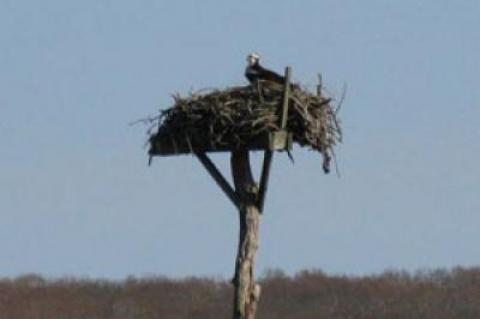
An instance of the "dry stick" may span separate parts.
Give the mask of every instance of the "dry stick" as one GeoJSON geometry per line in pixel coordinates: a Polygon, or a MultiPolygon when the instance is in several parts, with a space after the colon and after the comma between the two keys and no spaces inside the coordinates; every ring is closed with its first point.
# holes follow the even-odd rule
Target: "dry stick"
{"type": "Polygon", "coordinates": [[[323,81],[321,73],[318,73],[318,80],[319,82],[317,86],[317,95],[320,99],[322,95],[322,89],[323,81]]]}

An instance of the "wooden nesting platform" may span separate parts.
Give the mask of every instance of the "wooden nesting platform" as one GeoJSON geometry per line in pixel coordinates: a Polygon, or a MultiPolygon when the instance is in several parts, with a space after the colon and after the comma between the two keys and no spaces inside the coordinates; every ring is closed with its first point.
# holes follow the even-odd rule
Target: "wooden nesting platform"
{"type": "Polygon", "coordinates": [[[263,151],[267,152],[291,150],[293,142],[293,134],[286,129],[288,113],[291,70],[288,66],[285,71],[285,82],[283,88],[283,99],[281,107],[277,110],[279,114],[279,129],[272,131],[264,131],[253,136],[248,140],[239,141],[231,140],[228,143],[216,142],[215,139],[202,137],[204,132],[192,133],[188,134],[187,130],[182,129],[178,130],[163,130],[160,128],[158,132],[150,137],[150,145],[149,156],[166,156],[188,154],[203,154],[211,152],[229,152],[240,149],[245,149],[251,151],[263,151]]]}
{"type": "MultiPolygon", "coordinates": [[[[196,141],[194,137],[186,137],[180,138],[166,135],[152,139],[149,152],[150,156],[166,156],[201,153],[218,152],[230,152],[241,146],[229,145],[206,145],[200,141],[196,141]]],[[[254,151],[263,151],[267,150],[274,151],[283,151],[292,149],[293,139],[292,134],[283,129],[275,132],[265,132],[255,137],[246,145],[242,145],[243,148],[254,151]]]]}
{"type": "Polygon", "coordinates": [[[156,156],[170,156],[192,154],[198,159],[219,186],[237,208],[241,209],[243,205],[244,195],[233,187],[210,159],[208,153],[219,152],[230,152],[233,159],[243,158],[243,162],[247,161],[249,167],[248,155],[249,151],[262,151],[264,156],[256,197],[256,205],[262,213],[268,185],[271,164],[275,152],[287,151],[289,155],[294,141],[301,146],[308,146],[322,154],[324,159],[323,168],[325,173],[329,172],[330,154],[334,145],[341,140],[341,132],[335,113],[330,104],[331,99],[322,96],[320,75],[316,94],[313,94],[290,82],[291,70],[288,66],[285,70],[285,81],[283,85],[266,81],[259,81],[248,86],[233,87],[225,90],[218,90],[185,98],[174,96],[175,103],[173,107],[161,111],[160,115],[149,121],[154,124],[149,131],[150,161],[156,156]]]}

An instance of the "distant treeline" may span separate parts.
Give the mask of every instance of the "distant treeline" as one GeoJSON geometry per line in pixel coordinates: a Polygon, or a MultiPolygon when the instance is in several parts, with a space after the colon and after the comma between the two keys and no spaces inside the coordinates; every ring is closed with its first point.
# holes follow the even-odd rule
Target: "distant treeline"
{"type": "MultiPolygon", "coordinates": [[[[353,318],[357,319],[388,318],[395,319],[414,318],[431,319],[480,319],[480,268],[458,268],[451,270],[424,271],[413,274],[403,272],[386,272],[380,275],[360,277],[329,276],[320,271],[303,271],[291,277],[278,270],[268,271],[260,281],[262,292],[257,318],[262,319],[307,319],[330,318],[340,319],[353,318]]],[[[219,319],[231,317],[232,287],[228,282],[206,278],[188,278],[177,280],[159,277],[141,279],[130,277],[123,281],[114,281],[71,279],[48,280],[36,275],[26,275],[13,279],[0,279],[0,319],[181,319],[219,319]]]]}

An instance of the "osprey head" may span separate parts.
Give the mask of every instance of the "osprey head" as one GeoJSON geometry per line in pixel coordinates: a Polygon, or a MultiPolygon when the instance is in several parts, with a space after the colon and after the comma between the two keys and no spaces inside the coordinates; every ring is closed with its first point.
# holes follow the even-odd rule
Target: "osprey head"
{"type": "Polygon", "coordinates": [[[253,65],[259,62],[260,58],[260,55],[254,52],[248,55],[247,58],[248,65],[253,65]]]}

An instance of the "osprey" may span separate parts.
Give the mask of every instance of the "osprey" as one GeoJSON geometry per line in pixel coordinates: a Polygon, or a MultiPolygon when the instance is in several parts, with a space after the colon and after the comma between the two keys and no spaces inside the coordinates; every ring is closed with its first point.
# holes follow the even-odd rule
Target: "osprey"
{"type": "Polygon", "coordinates": [[[249,81],[249,82],[253,84],[259,81],[268,81],[275,82],[283,85],[286,79],[282,76],[276,73],[261,66],[259,62],[261,57],[256,53],[252,53],[247,56],[247,60],[248,64],[245,71],[245,75],[249,81]]]}

